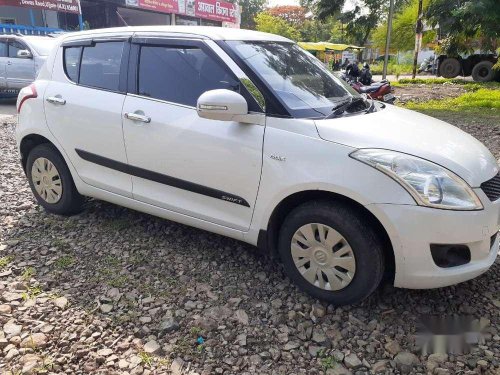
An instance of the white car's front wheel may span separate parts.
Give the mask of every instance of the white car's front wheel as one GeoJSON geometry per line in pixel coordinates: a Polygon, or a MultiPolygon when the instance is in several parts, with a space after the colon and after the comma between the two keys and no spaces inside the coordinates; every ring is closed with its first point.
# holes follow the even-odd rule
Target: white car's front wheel
{"type": "Polygon", "coordinates": [[[384,255],[381,242],[372,228],[364,223],[362,215],[345,204],[327,201],[312,201],[304,204],[293,210],[286,218],[280,231],[279,250],[286,272],[298,287],[315,297],[337,305],[344,305],[358,302],[369,296],[377,287],[382,279],[384,268],[384,255]]]}

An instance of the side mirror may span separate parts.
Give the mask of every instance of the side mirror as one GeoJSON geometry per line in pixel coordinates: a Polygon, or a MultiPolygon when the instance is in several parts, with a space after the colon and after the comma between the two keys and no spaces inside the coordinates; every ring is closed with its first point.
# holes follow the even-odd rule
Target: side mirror
{"type": "Polygon", "coordinates": [[[32,58],[32,55],[30,51],[28,50],[19,50],[17,53],[17,57],[27,59],[32,58]]]}
{"type": "Polygon", "coordinates": [[[209,119],[224,121],[238,121],[242,122],[243,117],[248,114],[248,104],[243,96],[233,91],[225,89],[217,89],[204,92],[199,98],[197,102],[197,112],[199,117],[209,119]]]}

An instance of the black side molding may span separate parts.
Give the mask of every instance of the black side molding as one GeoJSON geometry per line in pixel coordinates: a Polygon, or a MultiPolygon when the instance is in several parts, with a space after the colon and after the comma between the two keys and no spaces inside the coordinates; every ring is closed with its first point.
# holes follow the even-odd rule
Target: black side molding
{"type": "Polygon", "coordinates": [[[195,193],[226,201],[232,203],[247,207],[250,207],[249,203],[241,197],[216,189],[208,187],[184,180],[134,166],[85,151],[79,149],[75,149],[76,153],[83,159],[90,162],[124,173],[170,186],[195,193]]]}

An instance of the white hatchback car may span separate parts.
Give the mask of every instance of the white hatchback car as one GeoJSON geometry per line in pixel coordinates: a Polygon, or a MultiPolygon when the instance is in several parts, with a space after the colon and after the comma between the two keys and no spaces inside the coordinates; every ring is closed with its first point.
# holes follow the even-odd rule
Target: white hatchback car
{"type": "Polygon", "coordinates": [[[252,31],[204,27],[169,27],[158,26],[97,30],[63,36],[34,83],[19,94],[17,138],[23,166],[36,199],[49,213],[68,214],[79,212],[85,195],[235,238],[266,249],[279,256],[290,279],[313,296],[337,304],[355,303],[372,294],[386,274],[398,288],[438,288],[474,278],[487,270],[495,260],[499,246],[500,194],[499,166],[491,153],[477,140],[453,126],[418,113],[376,102],[354,92],[308,53],[286,38],[252,31]]]}

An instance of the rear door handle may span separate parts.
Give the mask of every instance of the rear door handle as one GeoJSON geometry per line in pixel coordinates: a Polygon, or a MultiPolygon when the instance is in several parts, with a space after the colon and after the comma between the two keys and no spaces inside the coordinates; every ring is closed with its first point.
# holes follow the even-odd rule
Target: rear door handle
{"type": "Polygon", "coordinates": [[[138,113],[133,112],[129,112],[124,114],[125,118],[129,119],[129,120],[142,122],[146,123],[150,123],[151,122],[151,118],[145,115],[138,113]]]}
{"type": "Polygon", "coordinates": [[[51,104],[62,105],[66,104],[66,100],[60,97],[56,96],[54,97],[49,97],[45,100],[51,104]]]}

